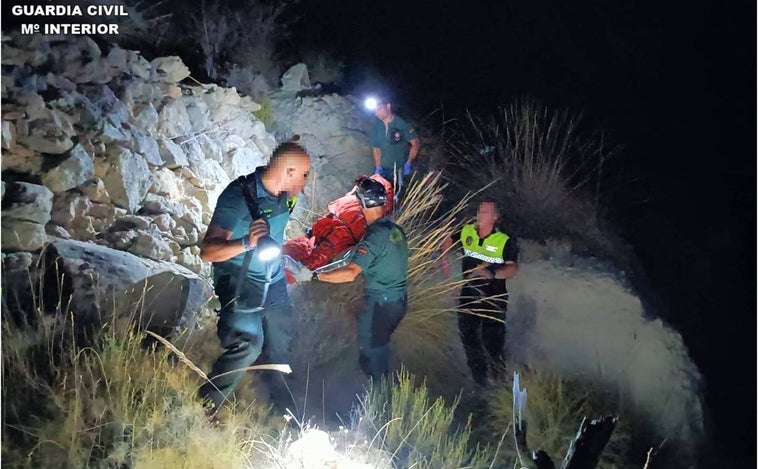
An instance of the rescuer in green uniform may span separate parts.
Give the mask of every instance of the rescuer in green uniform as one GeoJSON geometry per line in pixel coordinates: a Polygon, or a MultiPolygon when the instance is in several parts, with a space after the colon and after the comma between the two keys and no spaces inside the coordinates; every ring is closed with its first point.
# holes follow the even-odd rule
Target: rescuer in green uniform
{"type": "Polygon", "coordinates": [[[404,177],[410,176],[413,162],[417,156],[420,148],[420,143],[416,129],[401,117],[393,113],[392,106],[389,100],[385,97],[377,99],[373,110],[376,118],[370,129],[370,139],[375,167],[375,174],[379,174],[393,183],[394,190],[398,197],[402,189],[404,177]]]}
{"type": "Polygon", "coordinates": [[[363,371],[375,381],[389,373],[389,345],[391,336],[406,313],[407,302],[408,243],[404,230],[384,214],[383,207],[387,201],[386,191],[382,183],[364,176],[358,180],[355,194],[360,201],[368,225],[364,236],[359,243],[351,261],[346,266],[327,272],[315,273],[298,263],[287,258],[287,268],[298,282],[317,280],[330,283],[352,282],[362,272],[365,278],[364,306],[358,318],[359,362],[363,371]]]}
{"type": "MultiPolygon", "coordinates": [[[[200,258],[206,262],[213,262],[213,279],[215,292],[221,303],[217,334],[225,352],[215,361],[208,381],[200,388],[200,396],[214,405],[208,414],[214,416],[245,374],[244,369],[253,364],[263,351],[273,363],[288,363],[290,359],[294,319],[279,251],[292,206],[292,197],[303,190],[310,170],[310,157],[304,148],[294,143],[283,143],[275,149],[268,165],[230,183],[219,196],[216,207],[201,245],[200,258]],[[275,248],[268,257],[264,255],[264,238],[275,248]],[[253,215],[253,207],[258,213],[253,215]]],[[[268,375],[272,380],[272,400],[282,408],[290,397],[281,377],[268,375]]]]}
{"type": "MultiPolygon", "coordinates": [[[[462,288],[459,303],[458,323],[460,336],[474,381],[483,387],[489,383],[489,375],[505,369],[505,322],[508,294],[505,281],[518,273],[518,247],[516,239],[510,236],[498,228],[497,223],[500,213],[496,202],[490,198],[479,202],[475,223],[464,225],[460,230],[455,232],[443,242],[442,249],[446,254],[453,245],[459,243],[463,251],[462,266],[463,276],[467,281],[462,288]]],[[[450,267],[444,255],[442,267],[446,276],[450,276],[450,267]]]]}

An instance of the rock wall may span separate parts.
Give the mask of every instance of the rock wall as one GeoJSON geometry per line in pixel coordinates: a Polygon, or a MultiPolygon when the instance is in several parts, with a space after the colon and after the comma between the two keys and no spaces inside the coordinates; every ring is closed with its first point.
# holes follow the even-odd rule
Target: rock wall
{"type": "Polygon", "coordinates": [[[284,74],[282,89],[269,95],[273,110],[273,131],[279,140],[288,139],[297,134],[300,142],[312,156],[312,178],[304,190],[305,196],[298,204],[292,216],[303,223],[291,226],[291,236],[302,234],[302,225],[308,225],[317,216],[324,213],[328,202],[343,195],[352,187],[355,180],[360,174],[372,174],[374,167],[368,135],[368,126],[375,117],[370,113],[366,113],[351,97],[334,94],[320,94],[318,89],[303,88],[303,83],[307,83],[307,71],[297,65],[284,74]]]}
{"type": "MultiPolygon", "coordinates": [[[[219,193],[233,179],[266,163],[277,143],[253,113],[261,109],[257,103],[231,89],[197,83],[185,84],[190,72],[178,57],[164,57],[149,61],[136,52],[114,47],[104,51],[89,37],[57,36],[3,37],[2,48],[2,256],[13,255],[12,266],[32,265],[43,247],[70,239],[96,244],[100,258],[133,266],[137,257],[153,262],[179,265],[170,269],[187,280],[208,277],[210,266],[200,262],[198,242],[208,226],[219,193]],[[31,262],[24,252],[34,253],[31,262]],[[136,257],[127,261],[123,254],[136,257]]],[[[112,281],[117,274],[103,273],[105,283],[124,290],[130,283],[112,281]]],[[[80,277],[76,268],[69,274],[80,277]]],[[[132,282],[145,280],[129,277],[132,282]]]]}

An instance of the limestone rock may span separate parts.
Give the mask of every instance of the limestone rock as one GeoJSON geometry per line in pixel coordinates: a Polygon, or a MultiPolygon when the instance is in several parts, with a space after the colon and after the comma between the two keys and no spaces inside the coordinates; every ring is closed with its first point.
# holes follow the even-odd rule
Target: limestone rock
{"type": "Polygon", "coordinates": [[[161,93],[162,98],[171,98],[177,101],[182,95],[182,91],[180,87],[176,85],[168,83],[161,83],[158,87],[161,93]]]}
{"type": "Polygon", "coordinates": [[[2,214],[3,224],[10,224],[20,221],[35,223],[43,225],[47,223],[51,218],[51,213],[53,202],[53,194],[47,187],[39,185],[23,182],[13,182],[7,184],[2,205],[2,214]]]}
{"type": "Polygon", "coordinates": [[[159,146],[155,139],[139,128],[134,128],[131,130],[132,138],[132,148],[134,152],[142,156],[150,166],[162,166],[164,162],[160,155],[159,146]]]}
{"type": "Polygon", "coordinates": [[[174,328],[190,324],[213,295],[211,286],[194,273],[179,265],[142,258],[129,253],[94,244],[72,240],[54,240],[50,245],[48,262],[57,262],[61,275],[70,280],[71,288],[66,292],[71,298],[64,298],[65,304],[71,304],[76,317],[87,319],[128,317],[137,322],[140,326],[167,332],[174,328]]]}
{"type": "MultiPolygon", "coordinates": [[[[223,148],[228,139],[224,139],[221,143],[216,139],[208,137],[207,135],[200,135],[197,139],[200,149],[206,158],[221,162],[224,160],[224,153],[223,148]]],[[[237,147],[244,147],[245,145],[243,140],[243,144],[237,147]]]]}
{"type": "Polygon", "coordinates": [[[44,159],[39,153],[20,145],[15,145],[10,149],[2,153],[2,158],[0,158],[2,170],[14,170],[23,173],[36,174],[40,172],[44,159]]]}
{"type": "Polygon", "coordinates": [[[116,147],[108,156],[109,167],[107,173],[103,179],[104,184],[111,197],[112,202],[118,206],[134,212],[139,208],[140,204],[145,197],[152,182],[152,175],[144,159],[127,149],[116,147]]]}
{"type": "Polygon", "coordinates": [[[166,168],[162,168],[153,172],[154,177],[152,186],[150,187],[149,192],[158,195],[167,197],[171,200],[177,200],[181,198],[182,194],[177,177],[174,172],[166,168]]]}
{"type": "Polygon", "coordinates": [[[49,72],[46,77],[46,81],[48,86],[53,88],[70,93],[76,91],[77,85],[66,77],[49,72]]]}
{"type": "Polygon", "coordinates": [[[60,154],[64,153],[72,148],[73,142],[69,136],[63,135],[40,136],[38,135],[31,135],[19,138],[19,143],[36,152],[52,154],[60,154]]]}
{"type": "Polygon", "coordinates": [[[190,75],[190,71],[178,56],[170,56],[168,57],[161,57],[154,59],[151,63],[152,67],[168,82],[173,83],[177,83],[190,75]]]}
{"type": "Polygon", "coordinates": [[[192,127],[192,131],[197,132],[203,132],[208,129],[212,120],[210,109],[206,101],[201,98],[194,97],[190,97],[185,100],[187,113],[192,127]]]}
{"type": "Polygon", "coordinates": [[[13,147],[16,143],[16,128],[14,123],[7,120],[2,120],[2,148],[7,150],[13,147]]]}
{"type": "Polygon", "coordinates": [[[186,209],[185,205],[180,202],[175,202],[165,196],[152,193],[148,193],[141,205],[140,213],[154,215],[166,213],[178,218],[182,217],[185,213],[186,209]]]}
{"type": "Polygon", "coordinates": [[[92,206],[90,200],[85,197],[74,192],[67,192],[56,194],[53,200],[53,204],[51,216],[51,220],[57,224],[66,227],[70,227],[75,219],[85,216],[89,211],[92,206]]]}
{"type": "Polygon", "coordinates": [[[189,135],[192,129],[187,112],[182,100],[174,100],[162,106],[158,111],[160,118],[157,130],[160,135],[169,138],[175,138],[189,135]]]}
{"type": "Polygon", "coordinates": [[[172,140],[165,138],[158,139],[159,153],[163,163],[167,168],[172,169],[189,166],[189,162],[184,150],[172,140]]]}
{"type": "Polygon", "coordinates": [[[152,68],[150,63],[136,51],[127,51],[127,70],[129,74],[144,79],[150,78],[152,68]]]}
{"type": "Polygon", "coordinates": [[[231,179],[235,179],[240,176],[249,174],[255,171],[258,166],[262,166],[265,159],[263,155],[258,150],[247,147],[243,147],[233,151],[225,157],[221,165],[231,179]]]}
{"type": "Polygon", "coordinates": [[[26,221],[16,221],[12,223],[5,222],[1,224],[0,235],[2,238],[2,249],[5,251],[36,251],[42,248],[47,240],[47,236],[45,226],[37,223],[26,221]]]}
{"type": "Polygon", "coordinates": [[[107,65],[113,69],[118,72],[127,71],[127,65],[128,51],[121,48],[117,45],[114,45],[109,52],[107,56],[105,61],[107,65]]]}
{"type": "Polygon", "coordinates": [[[42,183],[54,192],[63,192],[74,188],[93,178],[95,174],[93,160],[81,145],[76,145],[71,150],[67,158],[57,166],[46,173],[42,177],[42,183]]]}
{"type": "Polygon", "coordinates": [[[52,222],[45,224],[45,229],[47,234],[52,237],[64,239],[71,239],[71,234],[64,228],[52,222]]]}
{"type": "Polygon", "coordinates": [[[124,231],[133,229],[139,231],[145,231],[150,228],[152,221],[150,217],[134,215],[126,215],[119,218],[110,229],[113,231],[124,231]]]}
{"type": "Polygon", "coordinates": [[[141,128],[152,134],[152,133],[156,131],[159,118],[157,111],[151,102],[136,104],[132,110],[132,117],[130,121],[134,126],[141,128]]]}
{"type": "Polygon", "coordinates": [[[156,233],[144,232],[140,232],[135,241],[130,247],[129,252],[158,261],[167,260],[173,255],[173,251],[166,240],[156,233]]]}
{"type": "Polygon", "coordinates": [[[296,92],[311,87],[307,67],[304,63],[298,63],[287,70],[281,77],[282,90],[287,91],[292,91],[296,92]]]}
{"type": "Polygon", "coordinates": [[[204,263],[197,254],[192,253],[191,248],[183,248],[176,256],[176,262],[186,267],[190,270],[196,273],[199,273],[204,263]]]}
{"type": "Polygon", "coordinates": [[[80,188],[83,192],[91,201],[99,203],[105,203],[110,201],[110,197],[102,180],[98,177],[97,177],[82,184],[80,188]]]}
{"type": "Polygon", "coordinates": [[[89,101],[90,105],[95,107],[102,115],[106,117],[119,129],[124,122],[129,120],[130,114],[129,110],[125,103],[117,97],[111,88],[106,85],[90,85],[81,88],[83,91],[83,96],[89,101]]]}
{"type": "Polygon", "coordinates": [[[155,215],[153,218],[153,222],[160,232],[165,235],[170,236],[172,231],[175,227],[176,223],[172,217],[169,214],[165,213],[163,214],[155,215]]]}
{"type": "Polygon", "coordinates": [[[18,49],[3,42],[2,49],[2,65],[13,65],[18,67],[22,67],[28,64],[35,68],[43,63],[47,60],[48,46],[47,50],[35,48],[29,49],[18,49]]]}

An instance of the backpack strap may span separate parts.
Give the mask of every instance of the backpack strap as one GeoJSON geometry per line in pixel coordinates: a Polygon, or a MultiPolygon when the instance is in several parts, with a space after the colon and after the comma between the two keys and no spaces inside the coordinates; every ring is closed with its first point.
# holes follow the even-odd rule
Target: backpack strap
{"type": "Polygon", "coordinates": [[[254,194],[257,192],[257,185],[255,173],[244,176],[240,176],[237,180],[241,183],[244,196],[253,221],[259,217],[259,206],[254,194]]]}
{"type": "MultiPolygon", "coordinates": [[[[254,194],[257,192],[257,185],[255,172],[245,176],[240,176],[238,180],[242,186],[242,190],[251,216],[251,220],[255,220],[261,217],[259,205],[254,194]]],[[[239,299],[246,279],[248,270],[254,251],[250,250],[246,251],[242,266],[239,273],[235,290],[235,302],[239,299]]],[[[264,282],[261,305],[255,311],[262,309],[265,303],[270,282],[264,282]]]]}

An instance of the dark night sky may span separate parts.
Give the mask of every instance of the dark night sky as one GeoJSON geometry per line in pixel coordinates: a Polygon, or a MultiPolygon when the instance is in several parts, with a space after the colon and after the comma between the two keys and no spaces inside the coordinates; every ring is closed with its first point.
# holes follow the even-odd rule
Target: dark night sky
{"type": "Polygon", "coordinates": [[[756,363],[755,167],[756,155],[756,58],[755,1],[738,1],[725,3],[531,0],[446,2],[357,1],[345,2],[304,2],[300,7],[303,20],[292,43],[332,48],[369,73],[380,73],[394,94],[397,107],[411,115],[422,116],[443,105],[450,115],[467,108],[484,113],[518,96],[534,96],[547,103],[582,111],[590,122],[605,129],[625,149],[616,166],[615,180],[638,181],[621,187],[606,200],[612,218],[640,257],[653,285],[669,309],[665,317],[682,332],[692,354],[707,379],[707,403],[714,407],[713,422],[718,445],[749,460],[755,461],[756,363]]]}

